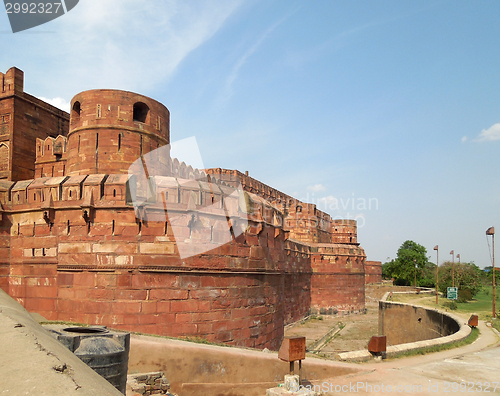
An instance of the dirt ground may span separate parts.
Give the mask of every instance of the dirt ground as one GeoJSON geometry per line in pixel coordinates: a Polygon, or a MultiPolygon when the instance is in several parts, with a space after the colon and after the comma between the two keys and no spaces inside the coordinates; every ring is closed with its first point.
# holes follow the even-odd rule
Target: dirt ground
{"type": "Polygon", "coordinates": [[[365,292],[365,300],[366,314],[358,313],[347,315],[319,315],[298,323],[285,329],[285,336],[306,336],[306,347],[308,351],[327,358],[335,359],[336,355],[343,352],[359,350],[367,348],[368,343],[371,337],[378,334],[378,301],[387,291],[403,291],[412,290],[412,287],[403,287],[393,286],[389,284],[384,284],[380,285],[367,285],[365,292]]]}

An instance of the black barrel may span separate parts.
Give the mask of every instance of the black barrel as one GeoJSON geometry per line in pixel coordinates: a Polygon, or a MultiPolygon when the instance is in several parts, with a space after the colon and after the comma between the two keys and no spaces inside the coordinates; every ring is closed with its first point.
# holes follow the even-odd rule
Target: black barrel
{"type": "Polygon", "coordinates": [[[62,343],[90,367],[118,389],[121,393],[125,394],[126,388],[129,350],[130,348],[130,334],[111,331],[104,327],[70,327],[58,325],[46,325],[45,328],[50,331],[62,343]]]}

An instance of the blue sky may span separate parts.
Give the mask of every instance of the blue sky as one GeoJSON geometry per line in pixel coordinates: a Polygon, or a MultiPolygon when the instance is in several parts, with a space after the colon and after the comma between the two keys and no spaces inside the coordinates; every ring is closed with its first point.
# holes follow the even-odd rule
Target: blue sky
{"type": "Polygon", "coordinates": [[[314,203],[334,217],[353,217],[359,221],[358,239],[370,259],[383,261],[395,257],[398,247],[408,238],[425,246],[434,262],[436,243],[440,248],[440,262],[451,258],[450,250],[460,254],[462,261],[474,261],[481,267],[491,265],[485,231],[491,225],[500,230],[500,1],[342,1],[332,0],[274,1],[268,0],[228,1],[83,0],[68,14],[42,26],[12,35],[6,14],[0,11],[0,71],[16,66],[25,71],[25,91],[64,107],[80,91],[97,88],[113,88],[138,92],[164,103],[171,112],[171,137],[173,141],[196,135],[205,166],[244,170],[257,179],[295,197],[314,203]]]}

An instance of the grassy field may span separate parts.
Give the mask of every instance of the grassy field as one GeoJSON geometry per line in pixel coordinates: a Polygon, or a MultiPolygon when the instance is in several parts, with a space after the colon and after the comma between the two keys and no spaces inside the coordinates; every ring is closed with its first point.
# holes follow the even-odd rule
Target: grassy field
{"type": "Polygon", "coordinates": [[[500,319],[498,319],[498,316],[496,319],[492,320],[492,324],[495,329],[500,332],[500,319]]]}
{"type": "MultiPolygon", "coordinates": [[[[394,294],[392,300],[393,301],[404,302],[408,303],[410,302],[431,307],[458,313],[459,314],[477,314],[480,320],[491,320],[492,316],[492,286],[484,287],[471,301],[464,303],[457,303],[457,309],[452,311],[446,303],[450,301],[440,294],[439,299],[439,305],[436,305],[435,300],[435,295],[402,295],[394,294]]],[[[500,287],[496,287],[496,308],[497,316],[499,316],[500,306],[500,287]]]]}

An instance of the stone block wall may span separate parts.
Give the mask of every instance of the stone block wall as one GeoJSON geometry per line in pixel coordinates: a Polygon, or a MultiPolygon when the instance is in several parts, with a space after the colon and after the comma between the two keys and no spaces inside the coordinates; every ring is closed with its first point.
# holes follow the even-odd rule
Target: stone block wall
{"type": "Polygon", "coordinates": [[[312,264],[313,273],[311,279],[311,307],[314,313],[331,314],[340,311],[354,312],[363,311],[365,307],[365,301],[364,266],[365,254],[363,250],[357,246],[324,244],[317,247],[312,255],[312,264]]]}
{"type": "MultiPolygon", "coordinates": [[[[273,207],[255,203],[245,232],[229,243],[221,246],[207,244],[206,253],[180,260],[177,245],[193,243],[186,224],[186,240],[175,243],[171,221],[139,221],[132,206],[127,205],[127,175],[93,176],[89,182],[85,179],[75,183],[73,177],[36,179],[29,184],[20,181],[10,189],[28,200],[7,201],[2,218],[2,227],[10,244],[9,259],[3,267],[3,287],[29,310],[37,312],[49,319],[106,325],[114,328],[162,335],[199,337],[240,346],[278,349],[283,335],[283,326],[309,314],[311,295],[311,255],[308,247],[286,239],[287,235],[273,223],[279,215],[273,207]],[[92,205],[86,206],[85,201],[90,194],[95,197],[92,205]],[[85,221],[82,208],[87,208],[91,221],[85,221]],[[79,200],[65,200],[70,190],[79,200]],[[18,183],[24,190],[16,189],[18,183]]],[[[200,210],[201,221],[215,224],[226,219],[223,208],[206,213],[200,210]]],[[[172,210],[187,211],[187,203],[180,201],[172,210]]],[[[186,197],[181,186],[190,184],[180,181],[181,197],[186,197]]],[[[259,197],[255,197],[247,202],[259,202],[259,197]]],[[[7,198],[7,191],[0,200],[7,198]]]]}
{"type": "Polygon", "coordinates": [[[384,301],[379,301],[379,335],[387,335],[387,345],[394,345],[432,339],[453,334],[460,330],[460,325],[451,317],[442,312],[427,308],[401,303],[396,303],[384,301]]]}
{"type": "Polygon", "coordinates": [[[152,372],[148,373],[128,375],[127,384],[127,388],[130,388],[133,393],[133,396],[166,395],[174,396],[169,392],[170,388],[170,384],[165,376],[163,372],[152,372]]]}
{"type": "Polygon", "coordinates": [[[16,181],[34,178],[35,163],[36,157],[35,153],[36,139],[44,139],[48,136],[55,137],[59,135],[67,135],[69,127],[69,114],[34,97],[24,92],[24,73],[16,68],[11,68],[4,74],[0,72],[0,179],[4,179],[16,181]]]}
{"type": "Polygon", "coordinates": [[[277,349],[281,343],[284,325],[300,319],[312,311],[327,312],[364,310],[365,254],[357,242],[356,221],[334,220],[314,205],[301,202],[236,170],[208,169],[205,173],[169,156],[170,129],[168,108],[150,98],[129,92],[112,90],[91,90],[76,95],[71,102],[71,122],[67,114],[23,92],[23,72],[14,68],[0,76],[0,185],[0,286],[28,308],[48,318],[104,325],[119,329],[164,335],[197,337],[242,346],[277,349]],[[240,183],[246,193],[244,199],[231,194],[240,183]],[[131,205],[143,199],[143,205],[131,205]]]}
{"type": "Polygon", "coordinates": [[[203,182],[166,178],[158,179],[158,197],[174,188],[170,195],[181,201],[169,201],[169,211],[165,214],[163,201],[146,207],[140,218],[129,201],[130,177],[126,175],[83,175],[38,179],[6,184],[0,194],[4,209],[2,222],[10,255],[2,269],[9,279],[1,284],[29,310],[38,312],[47,318],[105,325],[119,329],[164,335],[197,337],[242,346],[278,349],[283,335],[283,326],[314,312],[360,311],[364,309],[364,251],[355,244],[307,244],[290,238],[290,232],[283,228],[283,214],[279,209],[260,197],[247,193],[245,202],[234,201],[228,197],[232,189],[220,184],[205,188],[203,182]],[[217,245],[217,229],[228,222],[227,209],[232,208],[230,225],[238,227],[238,215],[249,223],[242,234],[222,246],[217,245]],[[190,228],[190,216],[183,216],[194,203],[202,229],[190,228]],[[179,249],[201,246],[203,253],[184,259],[179,258],[179,249]],[[201,196],[210,192],[215,202],[209,209],[202,207],[201,196]],[[158,222],[158,214],[163,211],[164,220],[158,222]],[[218,205],[225,193],[224,205],[218,205]],[[199,199],[193,203],[192,193],[199,199]]]}
{"type": "Polygon", "coordinates": [[[368,284],[381,283],[382,281],[382,263],[379,261],[365,261],[365,283],[368,284]]]}

